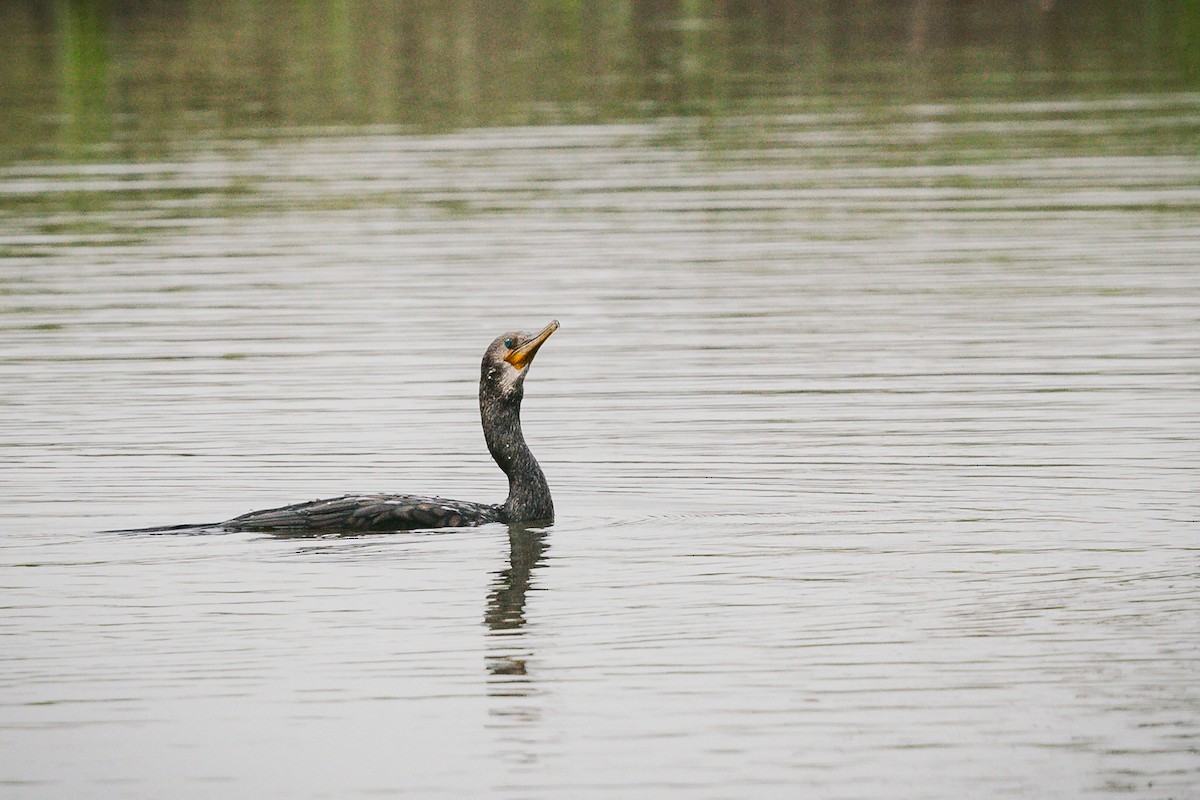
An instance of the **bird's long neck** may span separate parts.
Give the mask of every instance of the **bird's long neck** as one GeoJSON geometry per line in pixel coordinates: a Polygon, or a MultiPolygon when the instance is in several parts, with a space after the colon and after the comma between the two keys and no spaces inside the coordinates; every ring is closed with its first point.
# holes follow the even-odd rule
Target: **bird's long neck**
{"type": "Polygon", "coordinates": [[[495,461],[509,479],[509,494],[502,507],[507,522],[548,521],[553,520],[554,510],[549,487],[541,468],[525,442],[520,421],[520,407],[524,388],[518,385],[511,397],[501,398],[481,390],[480,399],[481,420],[488,448],[495,461]]]}

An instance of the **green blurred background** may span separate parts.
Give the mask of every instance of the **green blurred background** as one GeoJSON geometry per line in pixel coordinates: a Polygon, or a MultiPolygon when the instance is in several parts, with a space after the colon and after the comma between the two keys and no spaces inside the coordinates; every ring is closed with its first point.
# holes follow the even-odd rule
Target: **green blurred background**
{"type": "Polygon", "coordinates": [[[112,0],[25,1],[0,4],[0,162],[46,159],[120,160],[152,158],[171,142],[204,138],[287,136],[329,126],[378,126],[428,132],[478,126],[607,122],[669,115],[719,119],[737,115],[964,100],[1046,99],[1189,91],[1200,85],[1200,4],[1192,0],[895,0],[344,0],[271,3],[254,0],[119,2],[112,0]]]}

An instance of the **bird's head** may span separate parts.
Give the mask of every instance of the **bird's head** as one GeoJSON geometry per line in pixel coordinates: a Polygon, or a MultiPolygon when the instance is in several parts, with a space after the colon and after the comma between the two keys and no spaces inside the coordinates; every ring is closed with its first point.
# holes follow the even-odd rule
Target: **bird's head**
{"type": "Polygon", "coordinates": [[[481,367],[481,383],[488,393],[504,399],[519,399],[524,378],[539,348],[560,325],[556,319],[537,333],[506,332],[495,339],[485,352],[481,367]]]}

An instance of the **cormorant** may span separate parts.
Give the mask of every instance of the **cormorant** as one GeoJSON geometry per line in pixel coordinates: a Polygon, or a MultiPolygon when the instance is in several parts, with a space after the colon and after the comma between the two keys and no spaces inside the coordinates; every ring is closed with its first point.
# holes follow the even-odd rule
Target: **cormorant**
{"type": "Polygon", "coordinates": [[[492,522],[550,524],[555,514],[548,484],[540,467],[524,440],[520,420],[523,383],[536,352],[559,326],[557,319],[537,333],[508,332],[494,339],[482,358],[479,399],[483,431],[490,454],[509,479],[509,492],[504,504],[486,504],[410,495],[350,495],[252,512],[219,524],[226,530],[265,531],[287,534],[406,530],[442,527],[475,526],[492,522]]]}

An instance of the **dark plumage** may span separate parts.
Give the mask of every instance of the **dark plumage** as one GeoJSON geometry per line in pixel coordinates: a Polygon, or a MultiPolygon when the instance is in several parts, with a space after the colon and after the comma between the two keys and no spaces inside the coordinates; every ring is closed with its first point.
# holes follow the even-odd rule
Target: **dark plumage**
{"type": "Polygon", "coordinates": [[[494,505],[409,495],[349,495],[248,513],[220,524],[225,529],[301,534],[308,533],[405,530],[444,527],[474,526],[492,522],[517,523],[552,523],[555,510],[543,471],[525,443],[521,428],[520,415],[524,379],[537,350],[560,325],[554,320],[537,334],[510,332],[497,337],[487,349],[482,359],[479,398],[482,423],[488,449],[509,480],[509,494],[504,503],[494,505]]]}

